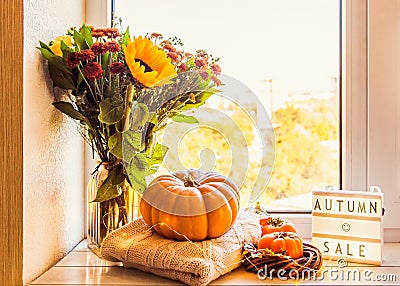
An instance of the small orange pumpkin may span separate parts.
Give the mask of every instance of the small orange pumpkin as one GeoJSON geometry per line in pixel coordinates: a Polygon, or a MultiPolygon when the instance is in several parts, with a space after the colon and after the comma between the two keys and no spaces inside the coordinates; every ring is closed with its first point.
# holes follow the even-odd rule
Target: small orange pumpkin
{"type": "Polygon", "coordinates": [[[198,170],[190,169],[190,170],[177,172],[172,175],[163,175],[156,178],[151,182],[143,194],[140,205],[140,210],[143,218],[146,223],[154,227],[156,232],[168,238],[180,240],[189,239],[195,241],[219,237],[229,229],[236,219],[239,209],[239,192],[237,186],[228,178],[216,172],[202,172],[198,170]]]}
{"type": "Polygon", "coordinates": [[[259,222],[262,228],[262,236],[269,233],[276,232],[292,232],[296,233],[297,232],[293,224],[290,220],[286,219],[282,219],[278,217],[275,218],[269,217],[265,218],[260,218],[259,222]]]}
{"type": "Polygon", "coordinates": [[[297,233],[289,232],[274,232],[263,235],[259,241],[258,245],[258,249],[269,249],[275,253],[281,253],[289,256],[295,259],[299,258],[303,256],[303,245],[302,240],[297,233]]]}

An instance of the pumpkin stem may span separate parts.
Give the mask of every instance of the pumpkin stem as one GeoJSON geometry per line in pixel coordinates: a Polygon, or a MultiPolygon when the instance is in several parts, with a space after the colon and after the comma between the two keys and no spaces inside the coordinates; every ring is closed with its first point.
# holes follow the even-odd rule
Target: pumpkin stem
{"type": "Polygon", "coordinates": [[[190,174],[185,176],[184,176],[183,180],[184,182],[184,186],[187,187],[196,187],[200,185],[190,174]]]}

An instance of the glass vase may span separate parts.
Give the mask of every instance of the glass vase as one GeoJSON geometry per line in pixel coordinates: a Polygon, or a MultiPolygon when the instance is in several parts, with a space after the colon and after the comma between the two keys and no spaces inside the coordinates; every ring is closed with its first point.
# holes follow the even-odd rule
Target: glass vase
{"type": "Polygon", "coordinates": [[[87,240],[88,248],[99,257],[101,258],[100,252],[100,248],[104,238],[111,232],[130,222],[139,216],[139,204],[140,196],[125,179],[122,187],[122,193],[118,197],[102,202],[91,202],[96,198],[97,190],[108,176],[110,163],[102,163],[97,172],[95,172],[90,178],[87,187],[87,198],[88,202],[87,211],[87,240]]]}

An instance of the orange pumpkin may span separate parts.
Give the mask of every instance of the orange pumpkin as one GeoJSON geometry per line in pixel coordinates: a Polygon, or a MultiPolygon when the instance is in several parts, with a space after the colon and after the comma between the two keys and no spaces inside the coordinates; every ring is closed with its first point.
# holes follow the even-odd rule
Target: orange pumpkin
{"type": "Polygon", "coordinates": [[[270,233],[263,235],[259,241],[258,245],[258,249],[269,249],[275,253],[281,253],[289,256],[295,259],[299,258],[303,256],[303,245],[302,240],[297,233],[289,232],[273,232],[275,233],[270,233]]]}
{"type": "Polygon", "coordinates": [[[146,223],[154,227],[156,232],[168,238],[182,240],[189,239],[195,241],[218,237],[225,233],[235,221],[239,210],[239,191],[235,184],[228,178],[216,172],[209,172],[205,173],[198,170],[191,169],[191,170],[177,172],[172,175],[165,175],[155,178],[144,192],[140,204],[140,210],[143,218],[146,223]]]}
{"type": "Polygon", "coordinates": [[[262,235],[263,235],[274,232],[297,232],[292,222],[286,219],[282,219],[278,217],[275,218],[269,217],[265,218],[261,218],[259,222],[262,228],[262,235]]]}

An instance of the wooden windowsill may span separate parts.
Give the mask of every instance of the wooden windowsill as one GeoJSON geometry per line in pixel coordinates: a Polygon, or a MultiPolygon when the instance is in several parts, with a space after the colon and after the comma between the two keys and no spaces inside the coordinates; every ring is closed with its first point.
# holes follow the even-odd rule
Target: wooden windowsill
{"type": "MultiPolygon", "coordinates": [[[[71,252],[53,267],[46,272],[32,283],[29,285],[185,285],[177,281],[173,281],[134,269],[125,269],[121,263],[115,263],[104,261],[100,259],[87,249],[85,239],[71,252]]],[[[329,270],[334,270],[330,278],[329,272],[325,273],[324,279],[308,280],[298,280],[296,284],[313,285],[325,285],[329,284],[340,285],[399,285],[400,281],[400,243],[385,243],[383,252],[384,256],[384,261],[381,267],[351,263],[345,268],[339,268],[335,261],[324,260],[323,268],[329,270]],[[360,272],[362,277],[365,271],[373,272],[368,275],[369,281],[361,278],[361,281],[353,281],[353,277],[350,271],[356,270],[360,272]],[[344,279],[334,279],[335,275],[340,274],[340,272],[344,273],[344,279]],[[396,281],[382,281],[389,278],[392,280],[394,276],[396,281]],[[346,279],[348,273],[350,274],[349,279],[346,279]]],[[[285,284],[292,285],[294,281],[292,280],[283,281],[276,278],[272,279],[260,280],[256,274],[247,272],[240,268],[232,272],[227,274],[212,282],[210,285],[280,285],[285,284]]]]}

